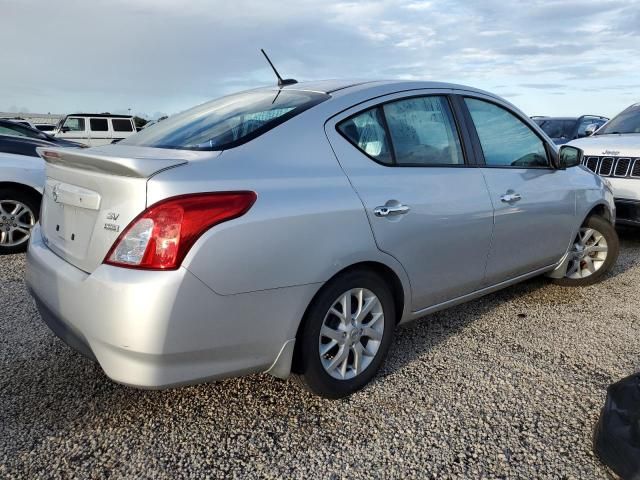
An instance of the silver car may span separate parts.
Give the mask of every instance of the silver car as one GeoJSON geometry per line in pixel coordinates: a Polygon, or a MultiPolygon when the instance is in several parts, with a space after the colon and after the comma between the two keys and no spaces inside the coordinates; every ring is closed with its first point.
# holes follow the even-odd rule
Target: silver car
{"type": "Polygon", "coordinates": [[[97,360],[107,375],[117,382],[144,388],[161,388],[264,371],[283,378],[295,373],[312,392],[331,398],[346,396],[370,382],[387,354],[395,326],[538,275],[548,274],[563,285],[586,285],[601,279],[615,262],[618,251],[613,198],[607,182],[580,166],[580,150],[570,146],[558,153],[549,138],[525,115],[497,96],[468,87],[433,82],[352,82],[326,81],[258,89],[227,96],[172,117],[114,145],[78,151],[42,148],[47,177],[40,225],[34,229],[29,247],[27,281],[46,324],[72,347],[97,360]]]}

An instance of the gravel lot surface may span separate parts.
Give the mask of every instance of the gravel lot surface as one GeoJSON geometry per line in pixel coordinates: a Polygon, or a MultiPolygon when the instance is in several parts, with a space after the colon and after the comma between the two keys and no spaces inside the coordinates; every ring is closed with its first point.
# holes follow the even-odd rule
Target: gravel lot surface
{"type": "Polygon", "coordinates": [[[372,386],[344,401],[331,401],[315,398],[293,383],[262,375],[167,391],[139,391],[112,383],[95,364],[69,349],[43,325],[23,283],[24,255],[0,257],[0,477],[119,478],[233,477],[300,478],[608,478],[591,452],[591,430],[604,400],[606,385],[640,368],[640,232],[625,232],[618,267],[603,284],[583,289],[565,289],[538,278],[399,329],[386,366],[372,386]]]}

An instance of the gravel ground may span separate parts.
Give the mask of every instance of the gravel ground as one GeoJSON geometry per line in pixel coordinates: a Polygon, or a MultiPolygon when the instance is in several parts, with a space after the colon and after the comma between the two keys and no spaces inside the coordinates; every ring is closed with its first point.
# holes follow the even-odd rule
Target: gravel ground
{"type": "Polygon", "coordinates": [[[12,478],[194,477],[339,478],[402,477],[441,478],[608,478],[591,451],[591,430],[597,418],[608,384],[640,368],[640,232],[625,232],[618,267],[603,284],[582,289],[564,289],[536,279],[405,326],[398,331],[386,366],[371,386],[347,400],[329,401],[311,396],[295,384],[262,375],[167,391],[139,391],[111,383],[95,364],[66,347],[41,322],[23,283],[24,255],[0,257],[0,476],[12,478]]]}

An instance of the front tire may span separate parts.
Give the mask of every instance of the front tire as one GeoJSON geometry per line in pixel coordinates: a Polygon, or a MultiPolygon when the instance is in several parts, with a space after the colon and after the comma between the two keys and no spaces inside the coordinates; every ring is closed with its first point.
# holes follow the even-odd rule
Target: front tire
{"type": "Polygon", "coordinates": [[[374,272],[364,270],[348,272],[335,278],[321,290],[311,304],[303,321],[301,333],[296,346],[296,371],[302,384],[310,391],[321,396],[334,399],[345,397],[364,387],[376,374],[385,359],[392,340],[396,314],[393,296],[389,288],[382,278],[374,272]]]}
{"type": "Polygon", "coordinates": [[[605,219],[596,215],[588,217],[580,229],[569,252],[569,259],[565,276],[553,281],[559,285],[577,287],[591,285],[600,281],[613,267],[619,254],[619,241],[617,233],[613,225],[605,219]]]}
{"type": "Polygon", "coordinates": [[[9,254],[13,253],[24,252],[27,248],[32,228],[38,220],[40,203],[38,196],[34,193],[32,194],[16,188],[0,189],[0,254],[9,254]]]}

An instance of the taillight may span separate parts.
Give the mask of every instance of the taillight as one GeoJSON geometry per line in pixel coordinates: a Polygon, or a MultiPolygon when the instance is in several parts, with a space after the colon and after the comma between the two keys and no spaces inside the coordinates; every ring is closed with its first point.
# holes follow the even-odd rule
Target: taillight
{"type": "Polygon", "coordinates": [[[131,222],[118,238],[105,258],[104,263],[117,266],[140,269],[159,270],[177,269],[192,246],[203,233],[215,225],[241,216],[248,211],[256,200],[256,193],[247,191],[238,192],[222,192],[186,195],[170,198],[159,202],[148,208],[131,222]]]}

